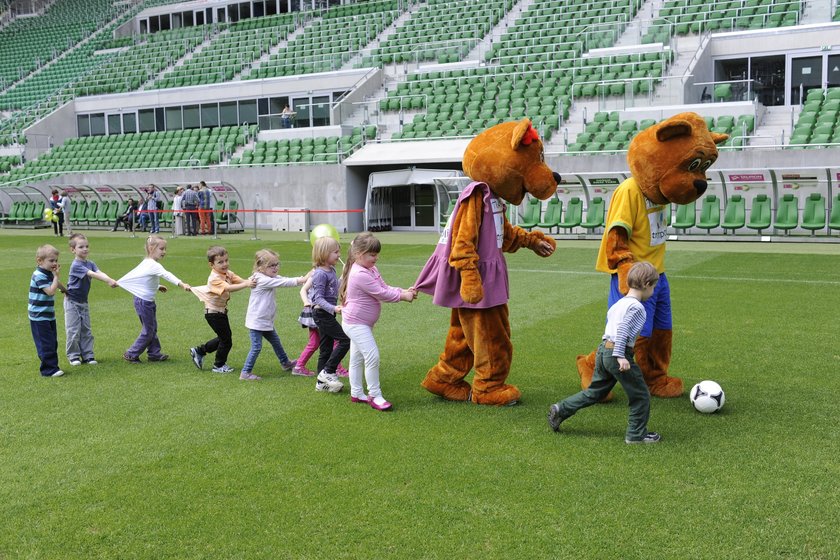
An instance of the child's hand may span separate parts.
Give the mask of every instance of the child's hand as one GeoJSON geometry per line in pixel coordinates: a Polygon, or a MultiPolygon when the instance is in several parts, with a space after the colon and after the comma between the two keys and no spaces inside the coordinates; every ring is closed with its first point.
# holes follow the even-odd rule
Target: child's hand
{"type": "Polygon", "coordinates": [[[619,366],[619,371],[628,371],[630,368],[630,364],[629,362],[626,358],[622,357],[617,358],[617,359],[619,366]]]}
{"type": "Polygon", "coordinates": [[[183,286],[184,291],[190,292],[192,288],[191,287],[189,284],[184,283],[182,286],[183,286]]]}
{"type": "Polygon", "coordinates": [[[257,279],[253,276],[248,279],[248,287],[251,288],[255,288],[257,285],[257,279]]]}
{"type": "Polygon", "coordinates": [[[163,285],[159,285],[158,290],[159,291],[162,293],[166,293],[168,291],[167,287],[163,285]]]}
{"type": "Polygon", "coordinates": [[[112,288],[114,288],[118,287],[118,284],[116,280],[111,279],[111,280],[108,281],[108,285],[112,288]]]}
{"type": "Polygon", "coordinates": [[[412,302],[415,296],[415,293],[410,290],[405,289],[401,289],[401,300],[404,301],[408,302],[412,302]]]}
{"type": "Polygon", "coordinates": [[[337,305],[335,308],[335,313],[338,314],[342,312],[342,307],[341,305],[337,305]]]}
{"type": "Polygon", "coordinates": [[[56,263],[52,270],[53,274],[57,276],[60,270],[60,263],[56,263]]]}

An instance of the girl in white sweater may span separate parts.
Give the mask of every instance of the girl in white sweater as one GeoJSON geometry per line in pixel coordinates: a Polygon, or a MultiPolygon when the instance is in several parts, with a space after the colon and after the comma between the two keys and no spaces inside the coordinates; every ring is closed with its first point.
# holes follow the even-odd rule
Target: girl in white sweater
{"type": "Polygon", "coordinates": [[[305,283],[309,276],[288,278],[277,275],[280,263],[278,254],[270,249],[264,249],[256,252],[253,278],[256,282],[251,291],[246,316],[246,326],[249,330],[251,347],[242,369],[240,379],[245,380],[260,380],[260,377],[252,373],[256,361],[261,351],[263,337],[271,344],[283,370],[291,371],[296,363],[289,359],[274,326],[276,311],[275,290],[280,287],[295,287],[305,283]]]}
{"type": "Polygon", "coordinates": [[[118,285],[134,295],[134,306],[142,326],[141,332],[131,347],[124,353],[123,358],[130,363],[140,363],[139,356],[147,350],[149,362],[162,362],[170,357],[163,353],[157,335],[157,328],[155,294],[159,291],[165,293],[168,289],[160,284],[160,277],[182,288],[186,291],[191,291],[191,287],[166,270],[159,262],[165,257],[167,243],[164,238],[153,234],[148,237],[145,244],[146,258],[136,267],[118,281],[118,285]]]}

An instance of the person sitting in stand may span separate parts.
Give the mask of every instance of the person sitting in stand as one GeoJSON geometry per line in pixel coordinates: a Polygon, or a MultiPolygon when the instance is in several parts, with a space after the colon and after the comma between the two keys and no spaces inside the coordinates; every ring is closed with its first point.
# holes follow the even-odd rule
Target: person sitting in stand
{"type": "Polygon", "coordinates": [[[133,197],[129,197],[128,202],[128,206],[123,214],[117,217],[112,231],[116,231],[118,227],[122,224],[125,230],[133,232],[134,222],[134,217],[138,209],[138,202],[133,197]]]}

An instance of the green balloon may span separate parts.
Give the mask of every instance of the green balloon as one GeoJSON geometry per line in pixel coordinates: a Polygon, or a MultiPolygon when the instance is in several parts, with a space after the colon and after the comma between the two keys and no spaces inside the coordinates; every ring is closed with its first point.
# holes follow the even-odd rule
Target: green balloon
{"type": "Polygon", "coordinates": [[[333,225],[324,223],[326,224],[320,224],[315,226],[310,233],[310,242],[314,247],[316,240],[322,237],[331,237],[338,241],[339,241],[339,233],[333,225]]]}

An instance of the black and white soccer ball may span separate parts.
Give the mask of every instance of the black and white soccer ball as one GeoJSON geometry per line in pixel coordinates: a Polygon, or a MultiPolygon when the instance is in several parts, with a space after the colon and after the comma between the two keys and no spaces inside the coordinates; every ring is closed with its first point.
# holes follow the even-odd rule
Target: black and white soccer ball
{"type": "Polygon", "coordinates": [[[725,395],[723,390],[717,382],[709,380],[703,380],[692,387],[689,397],[692,404],[696,410],[702,413],[714,413],[721,409],[725,402],[725,395]]]}

